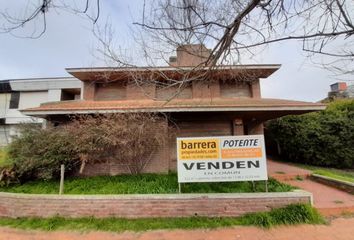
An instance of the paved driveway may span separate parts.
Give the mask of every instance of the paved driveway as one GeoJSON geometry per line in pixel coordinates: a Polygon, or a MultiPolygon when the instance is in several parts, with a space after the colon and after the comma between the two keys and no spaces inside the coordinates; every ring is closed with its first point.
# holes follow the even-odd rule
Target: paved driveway
{"type": "Polygon", "coordinates": [[[306,179],[306,175],[307,176],[311,175],[311,171],[303,169],[293,165],[280,162],[273,161],[269,159],[267,162],[269,175],[283,182],[300,188],[312,193],[314,201],[314,205],[322,214],[327,215],[337,215],[343,212],[350,212],[354,213],[354,195],[352,195],[343,191],[306,179]],[[301,176],[304,180],[296,180],[296,176],[301,176]]]}

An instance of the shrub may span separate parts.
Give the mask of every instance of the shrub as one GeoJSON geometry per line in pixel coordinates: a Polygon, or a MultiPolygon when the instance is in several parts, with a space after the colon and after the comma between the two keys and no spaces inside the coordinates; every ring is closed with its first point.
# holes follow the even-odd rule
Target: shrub
{"type": "Polygon", "coordinates": [[[341,168],[354,168],[354,100],[342,100],[331,103],[326,110],[321,112],[306,114],[299,116],[289,116],[267,122],[266,127],[268,133],[266,137],[277,142],[281,151],[281,155],[291,161],[321,166],[341,168]]]}
{"type": "Polygon", "coordinates": [[[54,128],[50,127],[46,129],[43,129],[38,126],[30,125],[22,126],[21,133],[21,137],[16,138],[8,147],[8,153],[13,163],[10,169],[15,173],[15,177],[21,182],[33,179],[42,179],[46,180],[58,177],[60,173],[60,165],[65,164],[66,171],[69,173],[78,165],[78,159],[77,154],[74,150],[74,141],[72,141],[70,133],[60,128],[54,128]]]}
{"type": "Polygon", "coordinates": [[[141,173],[153,155],[160,146],[164,144],[167,135],[166,120],[162,117],[155,114],[147,113],[131,113],[127,114],[87,115],[75,117],[70,125],[66,126],[67,131],[72,133],[75,144],[75,150],[80,155],[81,165],[81,173],[86,163],[93,163],[104,160],[113,161],[121,164],[127,168],[130,173],[135,174],[141,173]]]}
{"type": "Polygon", "coordinates": [[[145,167],[158,148],[164,143],[167,129],[163,118],[154,114],[144,113],[128,113],[126,114],[88,115],[74,117],[70,123],[55,127],[50,127],[43,129],[36,125],[23,125],[21,132],[20,137],[16,138],[8,147],[8,156],[11,160],[11,164],[0,168],[0,182],[7,184],[18,181],[23,182],[30,180],[41,179],[46,180],[59,177],[61,164],[65,164],[66,174],[76,171],[79,166],[82,172],[86,163],[95,163],[104,160],[105,162],[114,161],[126,166],[129,171],[134,174],[140,173],[145,167]]]}
{"type": "Polygon", "coordinates": [[[0,147],[0,168],[10,166],[12,165],[12,163],[8,155],[8,151],[7,147],[0,147]]]}

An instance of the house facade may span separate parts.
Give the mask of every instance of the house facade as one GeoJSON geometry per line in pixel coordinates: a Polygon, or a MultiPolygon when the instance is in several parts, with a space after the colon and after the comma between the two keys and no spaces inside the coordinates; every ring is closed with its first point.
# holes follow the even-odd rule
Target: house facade
{"type": "Polygon", "coordinates": [[[31,123],[40,124],[44,123],[44,119],[25,115],[21,113],[22,109],[37,107],[42,103],[47,102],[54,102],[58,101],[80,99],[81,97],[81,90],[82,82],[72,77],[69,78],[42,78],[22,79],[0,80],[0,146],[4,146],[11,142],[12,138],[18,134],[18,125],[24,123],[31,123]]]}
{"type": "MultiPolygon", "coordinates": [[[[301,114],[324,109],[324,104],[276,99],[267,99],[261,97],[260,81],[264,80],[279,69],[281,65],[224,65],[211,68],[197,66],[208,58],[207,50],[198,44],[177,49],[177,57],[170,58],[170,66],[164,67],[114,68],[67,68],[68,72],[83,83],[82,99],[76,100],[45,103],[38,107],[25,109],[21,113],[31,116],[44,118],[54,123],[60,124],[69,120],[69,116],[79,114],[94,114],[136,112],[156,112],[168,116],[165,124],[166,129],[157,129],[157,131],[165,131],[168,141],[153,157],[145,169],[146,172],[164,172],[176,170],[176,137],[192,137],[263,134],[263,123],[268,120],[291,114],[301,114]],[[208,80],[198,80],[198,76],[205,76],[208,73],[208,80]],[[168,129],[174,129],[174,135],[168,129]],[[148,80],[144,85],[144,79],[148,80]],[[177,82],[182,84],[170,84],[177,82]],[[188,81],[193,78],[197,80],[188,81]],[[169,84],[159,84],[168,82],[169,84]]],[[[88,175],[107,174],[113,175],[125,172],[126,170],[113,162],[108,161],[103,163],[86,166],[84,174],[88,175]]]]}

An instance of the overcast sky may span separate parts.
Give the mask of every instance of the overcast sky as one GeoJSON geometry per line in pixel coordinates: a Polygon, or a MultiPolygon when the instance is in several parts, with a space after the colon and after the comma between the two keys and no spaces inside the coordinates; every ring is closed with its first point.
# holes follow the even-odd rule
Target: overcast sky
{"type": "MultiPolygon", "coordinates": [[[[47,20],[47,31],[40,39],[24,39],[15,37],[9,34],[0,34],[0,79],[43,77],[56,77],[69,76],[64,69],[68,67],[83,67],[104,66],[104,63],[93,57],[93,50],[97,46],[91,31],[91,26],[88,20],[73,14],[60,11],[54,11],[49,13],[47,20]]],[[[339,80],[332,78],[331,73],[313,64],[306,58],[301,50],[301,44],[296,42],[288,42],[269,46],[252,60],[244,60],[245,63],[274,64],[281,64],[282,68],[267,79],[262,79],[261,84],[263,97],[313,101],[318,101],[326,97],[330,84],[339,80]]],[[[138,0],[132,0],[126,1],[122,0],[103,0],[100,22],[104,22],[108,16],[115,27],[117,40],[122,46],[132,40],[129,33],[129,26],[133,21],[132,16],[140,11],[142,2],[138,0]]],[[[0,0],[0,7],[6,5],[10,8],[13,1],[0,0]]]]}

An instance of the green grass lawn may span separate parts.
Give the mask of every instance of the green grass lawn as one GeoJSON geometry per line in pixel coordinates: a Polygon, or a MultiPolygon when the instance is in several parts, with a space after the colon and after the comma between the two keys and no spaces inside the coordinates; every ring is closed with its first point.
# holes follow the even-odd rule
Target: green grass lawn
{"type": "Polygon", "coordinates": [[[299,166],[303,168],[305,168],[312,171],[315,174],[317,174],[329,177],[340,180],[349,182],[354,183],[354,170],[344,170],[332,168],[319,167],[310,165],[300,164],[296,164],[299,166]]]}
{"type": "Polygon", "coordinates": [[[67,219],[59,217],[55,217],[46,219],[42,218],[20,218],[16,219],[4,218],[0,218],[0,226],[5,226],[23,229],[32,229],[48,231],[61,230],[90,231],[108,231],[112,232],[135,231],[141,231],[161,229],[184,229],[207,228],[228,227],[238,225],[253,225],[267,228],[278,225],[287,225],[307,223],[310,224],[322,224],[326,222],[317,211],[309,205],[297,204],[278,209],[274,209],[269,212],[254,213],[235,218],[228,217],[226,218],[211,218],[201,217],[179,218],[162,218],[140,219],[103,218],[102,219],[92,218],[87,218],[67,219]]]}
{"type": "MultiPolygon", "coordinates": [[[[171,173],[169,174],[151,174],[131,175],[109,176],[101,176],[85,178],[66,178],[64,186],[64,193],[67,194],[151,194],[174,193],[178,192],[177,173],[171,173]]],[[[255,189],[251,182],[235,182],[213,183],[194,183],[182,184],[182,193],[229,193],[252,192],[265,192],[265,184],[263,180],[262,182],[255,182],[255,189]]],[[[58,180],[53,180],[49,181],[34,181],[21,184],[0,187],[0,191],[7,192],[41,194],[58,194],[59,183],[58,180]]],[[[268,182],[268,188],[269,192],[285,192],[293,190],[294,187],[279,182],[271,178],[268,182]]]]}

